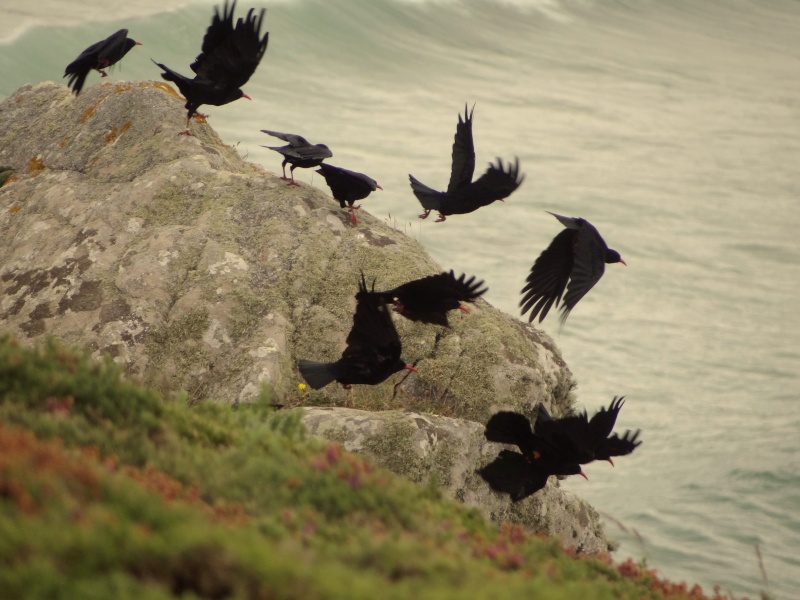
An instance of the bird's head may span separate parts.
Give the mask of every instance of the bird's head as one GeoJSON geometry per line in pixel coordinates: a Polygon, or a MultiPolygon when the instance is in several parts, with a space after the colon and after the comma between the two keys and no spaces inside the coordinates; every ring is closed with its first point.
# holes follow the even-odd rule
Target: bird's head
{"type": "Polygon", "coordinates": [[[609,264],[616,263],[620,263],[627,266],[627,264],[622,258],[620,254],[616,251],[611,249],[607,249],[606,253],[605,262],[609,264]]]}

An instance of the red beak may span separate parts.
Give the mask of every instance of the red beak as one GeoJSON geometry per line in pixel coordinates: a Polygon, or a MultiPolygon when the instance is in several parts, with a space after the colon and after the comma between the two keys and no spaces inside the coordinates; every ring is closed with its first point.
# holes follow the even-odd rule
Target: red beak
{"type": "Polygon", "coordinates": [[[588,476],[581,470],[579,474],[580,475],[586,479],[588,482],[588,476]]]}
{"type": "Polygon", "coordinates": [[[404,369],[415,372],[417,372],[417,369],[412,366],[413,365],[406,364],[404,367],[404,369]]]}
{"type": "Polygon", "coordinates": [[[247,99],[249,100],[253,100],[245,93],[244,94],[243,92],[242,97],[247,99]]]}
{"type": "Polygon", "coordinates": [[[620,256],[620,258],[619,262],[626,266],[627,266],[627,264],[620,256]]]}
{"type": "Polygon", "coordinates": [[[458,310],[460,310],[464,312],[465,313],[469,314],[470,312],[468,308],[462,305],[461,304],[458,308],[458,310]]]}
{"type": "Polygon", "coordinates": [[[136,41],[134,45],[142,45],[142,43],[137,41],[136,41]]]}
{"type": "Polygon", "coordinates": [[[611,465],[613,467],[615,466],[613,460],[609,457],[607,460],[611,465]]]}
{"type": "Polygon", "coordinates": [[[384,189],[379,185],[376,184],[376,188],[382,190],[384,189]]]}

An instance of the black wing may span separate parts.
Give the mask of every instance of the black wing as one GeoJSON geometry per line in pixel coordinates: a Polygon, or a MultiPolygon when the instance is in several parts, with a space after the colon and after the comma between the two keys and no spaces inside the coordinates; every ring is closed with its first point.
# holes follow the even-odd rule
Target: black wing
{"type": "Polygon", "coordinates": [[[524,296],[520,302],[522,316],[531,309],[528,321],[532,322],[538,314],[540,323],[548,313],[553,304],[558,305],[565,290],[573,268],[574,260],[573,248],[575,235],[574,230],[564,229],[554,238],[549,246],[540,255],[535,262],[527,278],[527,283],[521,292],[524,296]]]}
{"type": "Polygon", "coordinates": [[[236,2],[235,0],[229,6],[226,0],[221,16],[218,7],[215,7],[215,14],[203,40],[202,51],[191,65],[198,78],[214,82],[221,87],[236,89],[242,87],[252,76],[267,48],[269,34],[266,31],[262,39],[260,32],[266,10],[262,8],[257,18],[253,15],[254,9],[250,9],[244,19],[240,17],[234,26],[233,18],[236,2]]]}
{"type": "Polygon", "coordinates": [[[409,174],[410,185],[414,194],[417,198],[425,210],[440,210],[442,203],[446,198],[446,194],[429,187],[418,180],[413,175],[409,174]]]}
{"type": "Polygon", "coordinates": [[[636,429],[635,433],[628,429],[622,437],[614,434],[600,443],[596,451],[596,457],[601,460],[607,459],[613,456],[622,456],[632,453],[642,442],[637,439],[641,431],[636,429]]]}
{"type": "Polygon", "coordinates": [[[593,415],[589,422],[589,433],[591,437],[599,443],[610,435],[614,427],[620,410],[624,402],[624,396],[622,397],[614,397],[608,409],[601,407],[595,415],[593,415]]]}
{"type": "Polygon", "coordinates": [[[474,109],[468,112],[466,104],[464,118],[459,113],[459,119],[452,149],[452,159],[451,176],[446,193],[454,193],[458,188],[471,184],[475,166],[475,155],[472,130],[472,116],[474,109]]]}
{"type": "Polygon", "coordinates": [[[401,285],[390,292],[393,296],[399,299],[405,304],[413,303],[416,299],[423,300],[429,298],[433,301],[451,299],[457,301],[464,301],[473,302],[488,290],[484,285],[484,280],[475,281],[475,275],[466,280],[466,274],[461,274],[457,279],[452,271],[433,275],[411,281],[401,285]]]}
{"type": "Polygon", "coordinates": [[[392,362],[400,359],[402,348],[400,340],[392,321],[390,313],[383,297],[368,292],[363,273],[359,291],[356,295],[356,309],[353,319],[353,326],[346,340],[347,347],[342,354],[343,358],[350,359],[362,357],[373,357],[380,361],[392,362]]]}
{"type": "Polygon", "coordinates": [[[496,459],[478,471],[479,475],[486,481],[493,490],[502,493],[508,493],[514,502],[521,500],[541,489],[546,485],[549,473],[535,467],[519,453],[507,450],[502,450],[496,459]]]}
{"type": "Polygon", "coordinates": [[[128,29],[120,29],[105,40],[102,46],[98,50],[98,64],[101,65],[111,66],[120,60],[130,49],[134,42],[128,43],[127,37],[128,29]]]}
{"type": "Polygon", "coordinates": [[[529,419],[522,414],[510,411],[501,411],[491,416],[485,427],[484,435],[488,441],[518,446],[524,455],[529,456],[537,449],[534,439],[534,435],[529,419]]]}
{"type": "Polygon", "coordinates": [[[551,213],[570,229],[576,232],[573,248],[574,256],[574,262],[567,291],[565,296],[560,319],[563,325],[571,311],[577,303],[601,278],[605,269],[605,258],[608,247],[595,227],[585,219],[565,217],[551,213]]]}
{"type": "Polygon", "coordinates": [[[517,158],[505,168],[501,159],[497,157],[497,165],[490,163],[488,169],[480,178],[468,185],[462,186],[451,195],[454,200],[470,208],[469,212],[498,200],[505,199],[520,186],[524,179],[524,175],[519,172],[519,162],[517,158]]]}

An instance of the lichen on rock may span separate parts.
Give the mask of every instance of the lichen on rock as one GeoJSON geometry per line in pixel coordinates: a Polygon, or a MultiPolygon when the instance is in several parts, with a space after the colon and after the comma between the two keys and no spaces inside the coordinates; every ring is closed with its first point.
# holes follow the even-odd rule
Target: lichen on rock
{"type": "Polygon", "coordinates": [[[486,513],[499,518],[522,518],[531,505],[509,507],[473,475],[484,455],[480,425],[499,408],[513,408],[530,416],[541,401],[557,416],[570,409],[574,380],[550,337],[478,299],[470,315],[454,314],[449,329],[394,319],[403,344],[403,359],[416,365],[418,373],[400,372],[378,386],[328,387],[321,392],[299,391],[298,359],[337,360],[351,326],[360,272],[384,289],[443,270],[416,241],[362,210],[357,228],[326,193],[308,186],[288,187],[274,174],[244,160],[206,124],[192,124],[193,136],[176,135],[185,126],[185,110],[173,89],[159,82],[109,83],[91,86],[76,98],[63,86],[48,82],[22,87],[0,104],[0,163],[15,171],[0,189],[0,315],[3,332],[32,342],[50,336],[113,358],[130,375],[167,393],[185,390],[191,403],[207,399],[234,404],[253,400],[268,385],[276,401],[291,407],[309,404],[380,411],[411,410],[424,426],[398,419],[362,447],[417,481],[434,477],[456,497],[476,505],[495,506],[486,513]],[[461,430],[431,425],[448,416],[459,420],[461,430]],[[467,466],[460,455],[469,446],[473,460],[467,466]],[[427,444],[427,454],[416,451],[427,444]]]}

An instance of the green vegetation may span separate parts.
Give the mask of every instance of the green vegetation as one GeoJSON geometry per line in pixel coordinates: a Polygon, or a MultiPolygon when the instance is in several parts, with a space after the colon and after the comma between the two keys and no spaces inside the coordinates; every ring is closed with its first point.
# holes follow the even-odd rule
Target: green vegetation
{"type": "Polygon", "coordinates": [[[210,402],[188,406],[183,398],[167,402],[156,392],[125,381],[113,362],[97,363],[52,341],[32,350],[7,337],[0,339],[0,598],[128,599],[195,598],[223,599],[408,598],[543,598],[552,599],[705,598],[699,589],[667,582],[630,562],[615,567],[608,558],[577,559],[557,544],[515,525],[486,523],[476,511],[442,497],[435,485],[419,486],[378,468],[364,458],[345,452],[338,444],[305,437],[299,411],[274,411],[266,389],[256,404],[236,407],[210,402]]]}

